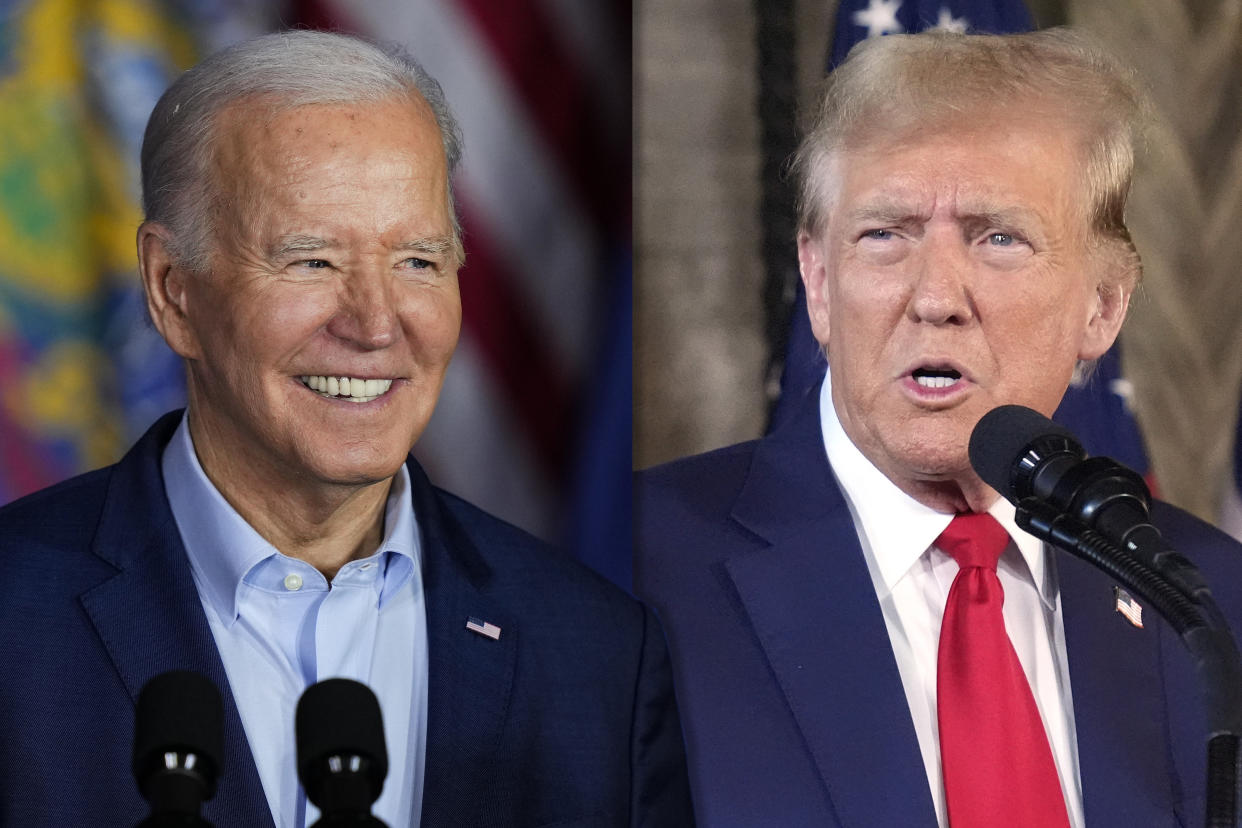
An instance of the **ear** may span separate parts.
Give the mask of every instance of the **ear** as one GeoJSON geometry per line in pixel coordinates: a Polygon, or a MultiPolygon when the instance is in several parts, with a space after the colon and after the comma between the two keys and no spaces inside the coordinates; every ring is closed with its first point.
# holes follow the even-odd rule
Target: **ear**
{"type": "Polygon", "coordinates": [[[156,222],[146,221],[139,227],[137,237],[138,262],[148,310],[153,323],[172,350],[185,359],[198,359],[200,352],[196,336],[189,322],[187,280],[193,277],[176,262],[170,245],[171,233],[165,226],[156,222]]]}
{"type": "Polygon", "coordinates": [[[829,303],[825,254],[820,240],[803,231],[798,234],[798,252],[799,268],[806,295],[808,313],[815,338],[821,345],[826,347],[829,335],[829,303]]]}
{"type": "Polygon", "coordinates": [[[1087,330],[1078,355],[1080,360],[1093,360],[1099,358],[1112,346],[1118,335],[1127,313],[1132,291],[1131,286],[1101,284],[1097,288],[1094,308],[1091,316],[1087,321],[1087,330]]]}

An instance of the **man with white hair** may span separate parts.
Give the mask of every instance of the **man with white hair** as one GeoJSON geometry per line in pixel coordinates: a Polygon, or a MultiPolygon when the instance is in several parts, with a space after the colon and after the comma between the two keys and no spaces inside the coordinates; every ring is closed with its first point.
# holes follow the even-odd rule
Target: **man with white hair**
{"type": "Polygon", "coordinates": [[[390,771],[374,811],[390,826],[687,825],[690,815],[681,738],[662,632],[650,611],[592,573],[522,532],[433,487],[408,454],[432,414],[462,321],[457,275],[465,257],[452,202],[451,176],[460,156],[460,136],[437,83],[407,56],[338,34],[286,32],[255,39],[214,55],[180,77],[151,115],[142,152],[145,219],[137,234],[139,262],[152,322],[186,364],[188,408],[159,420],[119,464],[63,483],[0,510],[0,572],[9,597],[0,605],[0,657],[10,668],[0,690],[0,824],[30,826],[134,825],[147,810],[128,771],[137,693],[151,677],[176,669],[203,673],[222,689],[225,709],[223,773],[204,814],[217,826],[308,826],[318,818],[295,773],[294,707],[306,686],[332,676],[369,684],[381,701],[390,771]]]}
{"type": "MultiPolygon", "coordinates": [[[[864,41],[833,74],[796,160],[801,193],[798,251],[812,328],[828,357],[828,376],[788,421],[765,438],[652,469],[641,477],[636,585],[666,625],[684,722],[696,812],[706,826],[1146,826],[1203,824],[1206,727],[1194,669],[1172,630],[1148,614],[1140,629],[1111,579],[1074,557],[1058,556],[1015,524],[1015,509],[974,473],[966,449],[979,418],[997,406],[1020,403],[1050,417],[1076,370],[1103,355],[1118,334],[1141,267],[1122,218],[1134,163],[1133,133],[1144,104],[1129,75],[1080,34],[1050,30],[1014,36],[923,34],[864,41]]],[[[1154,518],[1177,548],[1198,562],[1236,626],[1242,603],[1242,560],[1236,543],[1184,513],[1158,503],[1154,518]]]]}

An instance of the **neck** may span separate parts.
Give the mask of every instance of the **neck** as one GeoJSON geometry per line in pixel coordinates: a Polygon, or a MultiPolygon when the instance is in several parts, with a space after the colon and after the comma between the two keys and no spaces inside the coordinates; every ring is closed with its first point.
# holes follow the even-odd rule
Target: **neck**
{"type": "Polygon", "coordinates": [[[310,563],[330,581],[345,563],[373,554],[382,539],[387,499],[393,478],[351,485],[283,479],[278,470],[267,469],[253,457],[242,459],[231,453],[213,451],[211,439],[198,428],[191,410],[190,431],[196,455],[205,474],[225,499],[251,527],[283,554],[310,563]]]}
{"type": "Polygon", "coordinates": [[[354,491],[342,497],[327,499],[311,499],[284,492],[265,503],[261,494],[236,498],[221,488],[223,495],[255,530],[285,555],[305,561],[315,567],[330,581],[345,563],[371,555],[378,547],[383,535],[386,500],[392,483],[390,479],[354,491]]]}

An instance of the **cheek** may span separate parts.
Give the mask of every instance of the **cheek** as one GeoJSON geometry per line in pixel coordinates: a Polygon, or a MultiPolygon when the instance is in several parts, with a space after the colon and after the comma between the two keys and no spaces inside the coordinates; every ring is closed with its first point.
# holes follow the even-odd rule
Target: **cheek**
{"type": "Polygon", "coordinates": [[[201,285],[190,293],[188,324],[201,347],[200,370],[210,373],[219,372],[229,379],[242,372],[234,370],[237,365],[257,362],[262,356],[255,351],[262,348],[262,338],[255,335],[257,323],[254,318],[253,304],[239,298],[225,287],[201,285]]]}
{"type": "Polygon", "coordinates": [[[294,286],[277,284],[267,291],[250,295],[239,301],[231,308],[232,336],[235,348],[249,342],[252,359],[258,362],[277,364],[300,348],[314,336],[316,331],[328,323],[336,311],[337,303],[332,291],[304,285],[294,286]]]}
{"type": "Polygon", "coordinates": [[[1003,335],[1011,342],[1011,348],[1033,354],[1045,354],[1049,356],[1065,353],[1071,362],[1075,360],[1079,345],[1086,331],[1089,314],[1084,298],[1076,293],[1051,291],[1046,294],[1028,298],[1015,304],[1007,322],[1002,319],[1003,335]]]}
{"type": "Polygon", "coordinates": [[[419,286],[412,288],[402,305],[401,318],[406,335],[422,359],[431,363],[447,362],[456,348],[462,321],[462,307],[456,279],[451,284],[445,283],[434,286],[419,286]]]}
{"type": "Polygon", "coordinates": [[[840,352],[842,356],[865,351],[874,355],[883,351],[885,346],[893,337],[905,309],[905,292],[900,280],[872,273],[855,272],[851,274],[844,274],[833,283],[830,295],[830,347],[840,352]]]}
{"type": "Polygon", "coordinates": [[[1033,407],[1049,416],[1059,403],[1076,365],[1083,329],[1077,312],[1069,313],[1064,305],[1056,306],[1043,303],[1034,303],[1008,317],[999,319],[989,335],[990,352],[1000,373],[1005,402],[1018,402],[1033,407]]]}
{"type": "Polygon", "coordinates": [[[279,340],[302,340],[328,322],[337,311],[339,304],[333,290],[326,288],[317,290],[304,288],[290,291],[275,291],[254,301],[247,312],[249,324],[261,326],[279,340]]]}

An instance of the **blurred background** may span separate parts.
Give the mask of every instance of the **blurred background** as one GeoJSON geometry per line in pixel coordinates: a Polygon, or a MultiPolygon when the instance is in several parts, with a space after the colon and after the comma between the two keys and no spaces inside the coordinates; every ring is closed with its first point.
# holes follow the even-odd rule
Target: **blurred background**
{"type": "Polygon", "coordinates": [[[1238,417],[1242,369],[1242,63],[1242,0],[944,0],[634,0],[418,0],[0,0],[0,504],[85,469],[113,462],[156,416],[182,403],[182,370],[143,319],[132,248],[138,213],[137,156],[147,113],[170,79],[209,51],[254,34],[292,25],[340,29],[401,42],[441,80],[466,132],[466,157],[457,184],[469,258],[462,277],[465,326],[439,408],[416,452],[437,483],[536,533],[562,542],[624,584],[629,552],[629,470],[761,435],[787,399],[821,367],[800,350],[791,202],[782,166],[797,139],[796,118],[838,49],[872,33],[937,25],[1011,28],[1068,23],[1089,29],[1137,68],[1155,98],[1157,114],[1140,167],[1128,219],[1147,269],[1119,350],[1079,395],[1103,450],[1148,469],[1164,497],[1242,532],[1238,417]],[[636,218],[631,294],[631,171],[636,218]]]}
{"type": "Polygon", "coordinates": [[[151,106],[174,77],[207,53],[254,34],[292,26],[334,29],[401,43],[440,80],[465,133],[465,157],[455,185],[468,257],[460,278],[464,312],[463,334],[435,416],[415,451],[434,482],[537,534],[566,544],[605,571],[628,563],[631,438],[630,5],[622,0],[418,0],[0,0],[0,504],[84,470],[114,462],[157,416],[184,403],[182,368],[145,319],[133,247],[139,211],[138,154],[151,106]]]}
{"type": "Polygon", "coordinates": [[[1058,417],[1077,430],[1092,453],[1109,454],[1146,471],[1162,496],[1242,535],[1242,449],[1238,441],[1242,358],[1242,105],[1242,3],[1229,0],[746,0],[635,0],[635,156],[634,467],[639,468],[761,435],[782,413],[782,406],[822,375],[799,303],[792,198],[783,165],[798,141],[794,123],[828,68],[862,37],[934,27],[996,31],[1062,24],[1085,28],[1136,69],[1154,98],[1156,113],[1138,169],[1127,220],[1147,270],[1118,347],[1092,379],[1072,389],[1058,417]]]}

